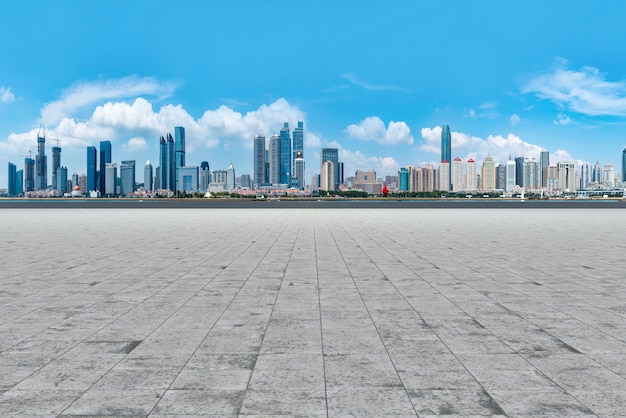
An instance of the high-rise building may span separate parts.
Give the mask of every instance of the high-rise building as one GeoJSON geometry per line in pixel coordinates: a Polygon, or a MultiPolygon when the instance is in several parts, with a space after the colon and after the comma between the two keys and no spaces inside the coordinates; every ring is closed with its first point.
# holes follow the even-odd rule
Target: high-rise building
{"type": "Polygon", "coordinates": [[[238,182],[241,188],[247,189],[251,189],[252,187],[252,182],[251,178],[249,174],[242,174],[239,178],[238,182]]]}
{"type": "Polygon", "coordinates": [[[604,165],[603,170],[603,181],[602,181],[606,186],[613,187],[615,184],[615,172],[614,165],[609,161],[604,165]]]}
{"type": "Polygon", "coordinates": [[[522,187],[524,186],[524,170],[523,172],[525,157],[516,157],[514,161],[515,161],[515,185],[522,187]]]}
{"type": "Polygon", "coordinates": [[[24,161],[24,191],[28,192],[34,190],[35,184],[35,160],[27,156],[24,161]]]}
{"type": "Polygon", "coordinates": [[[57,190],[61,193],[66,193],[69,191],[68,186],[68,171],[67,167],[63,166],[62,166],[57,169],[57,183],[56,190],[57,190]]]}
{"type": "Polygon", "coordinates": [[[274,185],[281,183],[281,140],[279,135],[275,134],[270,137],[269,144],[269,183],[274,185]]]}
{"type": "Polygon", "coordinates": [[[167,178],[167,188],[171,191],[176,192],[176,172],[175,149],[175,143],[172,136],[169,132],[167,135],[167,165],[166,170],[167,178]]]}
{"type": "Polygon", "coordinates": [[[335,183],[336,185],[335,175],[336,171],[335,166],[336,164],[331,160],[329,159],[322,163],[321,167],[320,182],[319,189],[327,191],[335,191],[335,183]]]}
{"type": "Polygon", "coordinates": [[[621,180],[622,182],[626,182],[626,147],[625,147],[622,152],[622,161],[621,180]]]}
{"type": "Polygon", "coordinates": [[[498,166],[496,166],[496,172],[495,189],[500,190],[505,190],[506,186],[506,166],[502,164],[498,164],[498,166]]]}
{"type": "Polygon", "coordinates": [[[463,190],[464,177],[463,174],[463,161],[460,157],[456,157],[453,162],[453,166],[452,171],[453,174],[452,189],[453,192],[457,192],[463,190]]]}
{"type": "MultiPolygon", "coordinates": [[[[441,141],[441,162],[446,161],[449,163],[452,162],[451,145],[451,134],[450,130],[449,125],[442,126],[441,141]]],[[[448,164],[448,179],[453,182],[452,171],[452,166],[448,164]]],[[[439,187],[445,188],[445,186],[441,186],[439,187]]]]}
{"type": "Polygon", "coordinates": [[[125,160],[121,161],[119,173],[120,179],[120,195],[124,196],[128,195],[132,193],[136,190],[135,183],[135,177],[136,173],[135,166],[135,160],[125,160]]]}
{"type": "Polygon", "coordinates": [[[549,164],[546,170],[547,179],[546,188],[551,192],[559,189],[559,177],[558,168],[556,164],[549,164]]]}
{"type": "MultiPolygon", "coordinates": [[[[294,162],[293,172],[293,176],[297,178],[295,167],[295,160],[297,156],[299,150],[303,156],[304,145],[303,122],[298,120],[297,127],[293,131],[293,136],[292,143],[293,141],[292,151],[292,158],[294,162]]],[[[301,183],[304,185],[305,182],[304,179],[300,179],[297,183],[299,184],[301,183]]]]}
{"type": "Polygon", "coordinates": [[[340,178],[340,170],[338,156],[338,148],[322,148],[320,161],[322,166],[326,161],[333,161],[333,167],[335,171],[333,177],[335,184],[332,190],[337,190],[338,186],[342,182],[343,178],[340,178]]]}
{"type": "Polygon", "coordinates": [[[35,163],[35,190],[46,190],[48,185],[47,184],[47,157],[45,154],[45,135],[38,135],[37,141],[38,145],[38,150],[36,156],[35,163]]]}
{"type": "Polygon", "coordinates": [[[496,189],[496,173],[495,164],[493,159],[488,153],[483,163],[481,174],[481,181],[482,179],[481,189],[486,191],[490,191],[496,189]]]}
{"type": "Polygon", "coordinates": [[[235,170],[232,163],[230,163],[229,166],[226,171],[227,172],[226,185],[226,189],[229,191],[235,189],[235,181],[236,175],[235,170]]]}
{"type": "Polygon", "coordinates": [[[534,159],[525,159],[523,166],[524,179],[523,180],[523,187],[527,189],[536,189],[540,187],[541,181],[541,169],[540,163],[534,159]]]}
{"type": "MultiPolygon", "coordinates": [[[[184,127],[175,127],[175,171],[178,171],[179,168],[186,165],[185,158],[185,131],[184,127]]],[[[176,186],[178,186],[178,176],[175,172],[176,186]]],[[[178,190],[178,187],[175,188],[178,190]]]]}
{"type": "Polygon", "coordinates": [[[292,158],[291,151],[291,140],[290,135],[289,126],[287,122],[285,122],[283,127],[280,131],[280,183],[290,185],[291,183],[292,158]]]}
{"type": "Polygon", "coordinates": [[[17,196],[21,195],[23,194],[24,176],[24,170],[22,169],[16,171],[16,187],[15,192],[17,196]]]}
{"type": "Polygon", "coordinates": [[[93,146],[88,146],[87,149],[87,170],[86,174],[87,182],[86,186],[88,191],[94,191],[99,189],[99,184],[96,183],[97,177],[97,149],[93,146]]]}
{"type": "Polygon", "coordinates": [[[546,188],[547,186],[547,171],[546,171],[549,164],[549,153],[547,150],[543,149],[540,154],[540,168],[541,184],[540,182],[541,187],[546,188]]]}
{"type": "Polygon", "coordinates": [[[105,185],[104,194],[108,196],[113,196],[117,194],[116,186],[117,174],[117,165],[114,163],[106,163],[104,171],[105,185]]]}
{"type": "Polygon", "coordinates": [[[575,164],[572,162],[558,162],[557,166],[558,176],[558,188],[565,192],[575,192],[576,188],[576,179],[575,164]]]}
{"type": "MultiPolygon", "coordinates": [[[[254,167],[254,181],[257,187],[266,184],[265,173],[265,158],[266,154],[265,145],[265,137],[262,135],[255,135],[254,140],[254,159],[253,163],[254,167]]],[[[295,132],[294,137],[295,139],[295,132]]]]}
{"type": "Polygon", "coordinates": [[[344,183],[345,173],[344,167],[344,163],[340,161],[337,164],[336,172],[337,180],[336,178],[337,184],[337,188],[339,187],[338,186],[344,183]]]}
{"type": "Polygon", "coordinates": [[[87,191],[87,176],[84,174],[80,174],[78,180],[78,184],[80,192],[84,195],[87,191]]]}
{"type": "Polygon", "coordinates": [[[202,161],[200,167],[200,171],[199,176],[200,174],[199,183],[199,189],[205,191],[209,190],[208,189],[210,181],[211,183],[210,169],[208,161],[202,161]]]}
{"type": "Polygon", "coordinates": [[[114,190],[111,194],[115,194],[115,183],[112,188],[107,189],[107,180],[106,165],[112,162],[112,147],[110,141],[100,141],[100,187],[99,189],[103,195],[108,194],[107,190],[114,190]]]}
{"type": "Polygon", "coordinates": [[[603,173],[601,165],[600,165],[598,160],[597,160],[592,172],[592,181],[597,183],[600,184],[603,182],[603,173]]]}
{"type": "Polygon", "coordinates": [[[8,162],[8,183],[7,188],[8,196],[12,197],[17,195],[16,188],[17,190],[17,172],[16,165],[10,162],[8,162]]]}
{"type": "Polygon", "coordinates": [[[450,176],[450,164],[448,160],[442,160],[439,167],[439,191],[449,192],[451,183],[450,176]]]}
{"type": "Polygon", "coordinates": [[[305,171],[305,162],[301,150],[297,150],[296,157],[294,160],[294,176],[295,180],[294,185],[299,189],[304,189],[305,185],[305,177],[304,179],[305,171]]]}
{"type": "MultiPolygon", "coordinates": [[[[58,182],[58,174],[57,172],[61,165],[61,148],[58,146],[52,148],[52,188],[59,190],[62,188],[60,182],[58,182]]],[[[62,186],[65,187],[65,185],[62,186]]]]}
{"type": "Polygon", "coordinates": [[[408,191],[409,189],[409,169],[406,167],[402,167],[398,172],[398,183],[399,181],[398,190],[401,191],[408,191]]]}
{"type": "Polygon", "coordinates": [[[516,163],[509,155],[509,160],[507,160],[506,165],[506,186],[505,191],[510,192],[513,190],[516,184],[516,163]]]}
{"type": "Polygon", "coordinates": [[[154,183],[153,178],[154,180],[153,167],[148,159],[147,162],[145,166],[144,167],[144,190],[148,192],[149,192],[153,191],[154,183]]]}
{"type": "Polygon", "coordinates": [[[589,183],[591,182],[592,171],[591,164],[587,161],[586,161],[581,164],[581,170],[580,187],[581,189],[585,189],[589,187],[589,183]]]}
{"type": "Polygon", "coordinates": [[[465,189],[470,191],[474,191],[478,190],[476,163],[472,158],[468,158],[466,166],[466,173],[465,177],[466,181],[466,185],[465,189]]]}

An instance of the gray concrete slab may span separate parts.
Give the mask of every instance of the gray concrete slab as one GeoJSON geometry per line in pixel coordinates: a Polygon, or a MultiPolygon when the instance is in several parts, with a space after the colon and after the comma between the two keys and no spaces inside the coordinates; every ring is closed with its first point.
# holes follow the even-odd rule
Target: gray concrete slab
{"type": "Polygon", "coordinates": [[[623,235],[626,211],[611,209],[565,209],[558,206],[478,209],[392,208],[383,205],[375,209],[281,207],[274,203],[263,208],[206,206],[193,209],[94,207],[87,209],[1,209],[0,224],[0,416],[265,416],[626,416],[626,262],[623,235]]]}

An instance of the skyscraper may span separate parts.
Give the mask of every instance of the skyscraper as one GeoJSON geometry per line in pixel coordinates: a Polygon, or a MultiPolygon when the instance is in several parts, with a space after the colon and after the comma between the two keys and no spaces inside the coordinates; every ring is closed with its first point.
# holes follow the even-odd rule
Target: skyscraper
{"type": "Polygon", "coordinates": [[[280,183],[290,185],[291,183],[292,155],[291,154],[291,141],[289,127],[288,123],[284,121],[284,125],[280,132],[280,183]]]}
{"type": "Polygon", "coordinates": [[[38,135],[37,141],[38,145],[38,149],[35,161],[36,161],[35,168],[36,171],[35,176],[35,190],[45,190],[47,187],[47,157],[45,154],[45,134],[43,135],[38,135]]]}
{"type": "Polygon", "coordinates": [[[230,162],[229,166],[226,171],[227,171],[226,184],[226,189],[229,191],[235,189],[235,181],[236,175],[235,170],[232,164],[230,162]]]}
{"type": "Polygon", "coordinates": [[[446,160],[442,160],[439,167],[439,187],[440,191],[449,192],[451,184],[450,177],[451,170],[450,169],[450,163],[446,160]]]}
{"type": "Polygon", "coordinates": [[[481,174],[481,178],[482,182],[481,189],[486,191],[490,191],[496,189],[496,174],[494,162],[493,158],[488,154],[485,158],[482,168],[481,174]]]}
{"type": "MultiPolygon", "coordinates": [[[[185,160],[185,131],[184,127],[175,127],[175,171],[177,172],[179,168],[186,165],[185,160]]],[[[176,185],[178,186],[178,176],[175,172],[175,177],[177,182],[176,185]]],[[[177,186],[175,190],[179,189],[177,186]]]]}
{"type": "Polygon", "coordinates": [[[452,189],[453,192],[457,192],[463,190],[463,161],[460,157],[456,157],[453,162],[453,166],[452,171],[453,174],[452,189]]]}
{"type": "Polygon", "coordinates": [[[505,191],[510,192],[513,190],[516,184],[516,161],[512,160],[509,154],[509,159],[506,163],[506,182],[505,191]]]}
{"type": "Polygon", "coordinates": [[[563,191],[571,192],[575,192],[576,188],[576,181],[575,164],[572,162],[558,162],[557,166],[558,174],[558,188],[563,191]]]}
{"type": "Polygon", "coordinates": [[[318,189],[328,191],[334,191],[336,182],[335,175],[335,163],[329,159],[325,161],[321,164],[320,185],[318,189]]]}
{"type": "Polygon", "coordinates": [[[8,186],[7,188],[8,196],[14,196],[18,193],[16,191],[17,179],[17,174],[16,165],[10,162],[8,162],[8,186]]]}
{"type": "Polygon", "coordinates": [[[61,148],[57,146],[52,148],[52,186],[54,189],[61,190],[61,184],[58,180],[58,174],[57,172],[61,165],[61,148]]]}
{"type": "Polygon", "coordinates": [[[581,189],[585,189],[589,187],[589,183],[591,182],[592,170],[590,163],[586,161],[581,164],[581,180],[580,187],[581,189]]]}
{"type": "Polygon", "coordinates": [[[445,161],[449,163],[448,166],[448,178],[451,182],[452,180],[451,170],[452,168],[450,164],[452,162],[451,153],[451,134],[450,129],[448,125],[442,126],[441,141],[441,162],[445,161]]]}
{"type": "Polygon", "coordinates": [[[281,140],[279,135],[275,134],[270,137],[269,144],[269,184],[276,184],[280,183],[281,177],[281,140]]]}
{"type": "Polygon", "coordinates": [[[465,189],[470,191],[474,191],[478,190],[477,179],[476,163],[472,158],[468,158],[466,166],[465,183],[465,189]]]}
{"type": "Polygon", "coordinates": [[[265,174],[265,137],[261,135],[255,135],[254,140],[254,159],[253,163],[254,167],[254,180],[256,187],[260,186],[266,183],[265,174]]]}
{"type": "Polygon", "coordinates": [[[615,172],[614,165],[609,161],[604,165],[603,170],[603,183],[608,186],[612,187],[615,186],[615,172]]]}
{"type": "MultiPolygon", "coordinates": [[[[106,181],[107,183],[106,165],[112,162],[112,147],[110,141],[101,141],[100,144],[100,189],[99,189],[102,194],[107,194],[107,188],[106,181]]],[[[113,184],[113,190],[112,194],[115,194],[115,184],[113,184]]]]}
{"type": "Polygon", "coordinates": [[[399,171],[398,172],[398,184],[399,182],[398,189],[400,191],[408,191],[409,189],[409,169],[406,167],[401,167],[399,171]]]}
{"type": "Polygon", "coordinates": [[[540,163],[534,159],[526,159],[523,164],[523,169],[524,177],[522,186],[528,189],[535,189],[540,187],[541,181],[541,177],[540,175],[541,171],[540,167],[540,163]]]}
{"type": "Polygon", "coordinates": [[[524,170],[523,172],[525,158],[523,157],[516,157],[514,161],[515,161],[515,185],[522,187],[524,186],[524,170]]]}
{"type": "Polygon", "coordinates": [[[505,190],[506,186],[506,166],[502,164],[498,164],[496,168],[496,172],[495,189],[500,190],[505,190]]]}
{"type": "Polygon", "coordinates": [[[104,191],[104,195],[112,196],[117,194],[116,186],[117,174],[117,165],[114,163],[106,163],[104,172],[105,182],[106,187],[104,191]]]}
{"type": "Polygon", "coordinates": [[[86,172],[87,182],[86,186],[87,188],[87,192],[94,191],[99,189],[99,183],[97,186],[97,152],[96,147],[90,145],[87,149],[87,174],[86,172]]]}
{"type": "Polygon", "coordinates": [[[24,176],[24,170],[22,169],[16,171],[16,189],[15,191],[16,195],[21,195],[23,194],[24,176]]]}
{"type": "Polygon", "coordinates": [[[57,169],[57,181],[58,183],[56,188],[60,193],[64,193],[68,192],[68,172],[67,167],[62,166],[57,169]]]}
{"type": "MultiPolygon", "coordinates": [[[[333,161],[333,167],[335,171],[333,177],[335,184],[331,190],[336,190],[340,182],[341,182],[340,177],[340,170],[338,156],[338,148],[322,148],[321,153],[321,157],[320,162],[322,166],[326,161],[333,161]]],[[[320,189],[322,186],[320,184],[320,189]]]]}
{"type": "Polygon", "coordinates": [[[24,191],[28,192],[34,190],[35,182],[35,160],[27,156],[24,161],[24,191]]]}
{"type": "Polygon", "coordinates": [[[199,189],[204,191],[208,191],[208,186],[211,181],[210,176],[210,167],[208,161],[202,161],[200,167],[199,189]]]}
{"type": "Polygon", "coordinates": [[[124,196],[133,193],[135,190],[135,160],[125,160],[121,162],[119,173],[120,177],[120,195],[124,196]]]}
{"type": "Polygon", "coordinates": [[[622,152],[622,165],[621,178],[622,182],[626,182],[626,147],[625,147],[622,152]]]}
{"type": "Polygon", "coordinates": [[[154,187],[153,181],[154,177],[153,176],[153,166],[151,165],[149,159],[144,167],[144,190],[148,192],[153,191],[153,185],[154,187]]]}
{"type": "Polygon", "coordinates": [[[300,189],[304,189],[305,185],[305,181],[304,177],[305,173],[305,164],[304,159],[302,155],[302,151],[298,150],[296,156],[294,160],[294,175],[296,180],[295,182],[295,186],[300,189]]]}
{"type": "Polygon", "coordinates": [[[176,175],[175,146],[175,142],[170,132],[166,135],[167,141],[167,165],[166,169],[167,177],[167,188],[171,191],[176,191],[176,175]]]}
{"type": "Polygon", "coordinates": [[[540,185],[544,188],[547,187],[547,168],[549,164],[549,152],[545,149],[541,151],[540,156],[540,171],[541,181],[540,185]]]}
{"type": "MultiPolygon", "coordinates": [[[[300,150],[302,155],[304,148],[303,129],[303,122],[298,120],[297,128],[294,129],[293,133],[293,137],[292,158],[294,162],[293,175],[295,177],[297,177],[295,167],[295,160],[297,157],[298,150],[299,152],[300,150]]],[[[303,185],[305,180],[302,180],[303,185]]]]}

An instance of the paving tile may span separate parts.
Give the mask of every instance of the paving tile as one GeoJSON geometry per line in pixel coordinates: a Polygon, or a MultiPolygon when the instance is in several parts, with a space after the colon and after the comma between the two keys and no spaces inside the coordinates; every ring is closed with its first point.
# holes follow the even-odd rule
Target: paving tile
{"type": "Polygon", "coordinates": [[[620,416],[625,409],[626,389],[626,286],[623,282],[626,261],[605,250],[622,245],[623,233],[612,225],[624,224],[626,217],[622,210],[498,209],[331,209],[321,210],[268,208],[234,210],[74,209],[67,211],[0,209],[0,235],[16,242],[0,241],[0,253],[5,254],[0,281],[0,416],[116,415],[191,416],[466,416],[620,416]],[[58,252],[58,242],[76,242],[71,251],[58,252]],[[564,245],[583,237],[586,245],[564,245]]]}

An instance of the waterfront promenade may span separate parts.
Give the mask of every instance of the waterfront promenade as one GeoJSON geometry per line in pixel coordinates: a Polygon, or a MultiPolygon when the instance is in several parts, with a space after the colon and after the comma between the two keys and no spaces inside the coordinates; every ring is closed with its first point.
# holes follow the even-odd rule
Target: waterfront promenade
{"type": "Polygon", "coordinates": [[[205,210],[156,208],[143,201],[141,210],[119,206],[43,209],[4,205],[0,212],[0,417],[61,416],[439,416],[624,416],[626,409],[626,246],[624,239],[625,212],[618,201],[599,208],[520,207],[498,208],[380,207],[373,209],[316,207],[282,208],[282,202],[257,202],[262,208],[209,207],[205,210]]]}

